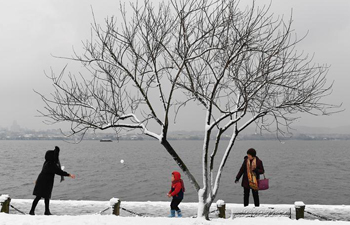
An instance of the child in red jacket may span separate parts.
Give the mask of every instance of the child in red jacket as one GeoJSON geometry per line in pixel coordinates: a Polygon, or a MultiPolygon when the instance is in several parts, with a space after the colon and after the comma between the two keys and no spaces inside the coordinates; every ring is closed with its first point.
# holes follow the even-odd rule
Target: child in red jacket
{"type": "Polygon", "coordinates": [[[182,215],[181,211],[178,206],[183,199],[185,190],[184,184],[182,179],[181,178],[181,174],[178,172],[173,170],[171,180],[172,182],[171,189],[168,194],[168,198],[173,197],[172,201],[171,202],[171,209],[169,217],[175,217],[175,212],[177,212],[178,216],[178,217],[182,217],[182,215]]]}

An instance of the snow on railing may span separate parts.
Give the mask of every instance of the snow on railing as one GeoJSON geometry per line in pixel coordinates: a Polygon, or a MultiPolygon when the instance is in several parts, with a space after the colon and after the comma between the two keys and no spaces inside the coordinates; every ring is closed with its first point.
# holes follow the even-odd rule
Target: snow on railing
{"type": "Polygon", "coordinates": [[[117,216],[121,215],[120,214],[120,208],[121,200],[120,202],[119,198],[114,198],[114,197],[110,199],[110,205],[112,208],[113,214],[117,216]]]}
{"type": "Polygon", "coordinates": [[[304,218],[304,214],[305,206],[304,202],[300,201],[296,201],[294,205],[295,205],[296,214],[296,218],[297,220],[301,218],[302,219],[304,218]]]}
{"type": "Polygon", "coordinates": [[[1,195],[0,198],[1,210],[0,212],[9,213],[9,208],[11,199],[9,195],[5,194],[6,195],[1,195]]]}
{"type": "Polygon", "coordinates": [[[218,211],[219,212],[218,215],[219,218],[226,218],[226,205],[224,201],[225,200],[218,200],[216,203],[218,211]]]}

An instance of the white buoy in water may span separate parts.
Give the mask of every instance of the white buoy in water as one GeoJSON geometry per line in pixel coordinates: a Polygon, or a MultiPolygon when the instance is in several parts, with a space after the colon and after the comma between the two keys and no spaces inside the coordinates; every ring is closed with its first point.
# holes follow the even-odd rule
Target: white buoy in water
{"type": "Polygon", "coordinates": [[[120,163],[123,164],[124,162],[123,158],[122,160],[121,158],[120,163]]]}

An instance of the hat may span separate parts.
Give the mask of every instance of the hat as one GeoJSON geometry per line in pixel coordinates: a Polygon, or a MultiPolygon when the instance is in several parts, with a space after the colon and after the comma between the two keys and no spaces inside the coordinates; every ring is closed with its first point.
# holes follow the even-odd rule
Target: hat
{"type": "Polygon", "coordinates": [[[48,161],[52,161],[58,163],[59,163],[59,154],[60,150],[59,147],[55,146],[55,149],[53,150],[48,150],[45,155],[45,160],[48,161]]]}
{"type": "Polygon", "coordinates": [[[181,179],[181,175],[178,171],[174,171],[173,170],[172,175],[174,175],[174,179],[176,180],[180,180],[181,179]]]}
{"type": "Polygon", "coordinates": [[[252,157],[256,157],[256,150],[254,148],[250,148],[247,152],[247,154],[251,155],[252,157]]]}
{"type": "Polygon", "coordinates": [[[54,151],[52,150],[50,150],[46,152],[45,156],[45,160],[48,161],[54,161],[54,157],[55,159],[54,155],[54,151]]]}

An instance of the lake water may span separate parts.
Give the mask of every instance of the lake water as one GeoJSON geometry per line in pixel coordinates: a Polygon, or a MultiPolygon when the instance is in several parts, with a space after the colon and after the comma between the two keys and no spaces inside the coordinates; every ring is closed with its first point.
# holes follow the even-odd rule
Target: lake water
{"type": "MultiPolygon", "coordinates": [[[[117,197],[126,201],[168,201],[166,194],[170,187],[171,171],[180,169],[170,156],[157,141],[128,141],[112,142],[84,141],[78,144],[71,144],[60,141],[0,141],[0,194],[9,194],[13,199],[25,198],[33,198],[32,193],[35,181],[42,168],[45,152],[56,145],[61,148],[60,159],[67,172],[75,174],[77,179],[66,178],[65,182],[59,183],[59,176],[56,176],[52,199],[73,200],[108,200],[112,197],[117,197]]],[[[276,141],[238,141],[230,155],[221,180],[219,193],[217,198],[233,203],[241,203],[243,199],[243,188],[238,184],[234,184],[235,177],[242,163],[247,149],[251,147],[256,148],[258,156],[264,163],[266,177],[270,179],[270,190],[260,191],[260,203],[283,204],[292,204],[296,201],[303,201],[307,204],[321,204],[350,205],[349,181],[350,177],[350,158],[349,151],[350,141],[287,141],[283,143],[276,141]]],[[[171,143],[185,162],[200,184],[202,184],[201,150],[202,146],[202,141],[172,141],[171,143]]],[[[199,199],[188,179],[184,176],[184,181],[187,188],[184,201],[193,203],[199,199]]],[[[223,149],[227,142],[222,142],[223,149]]],[[[216,160],[217,167],[220,160],[216,160]]]]}

